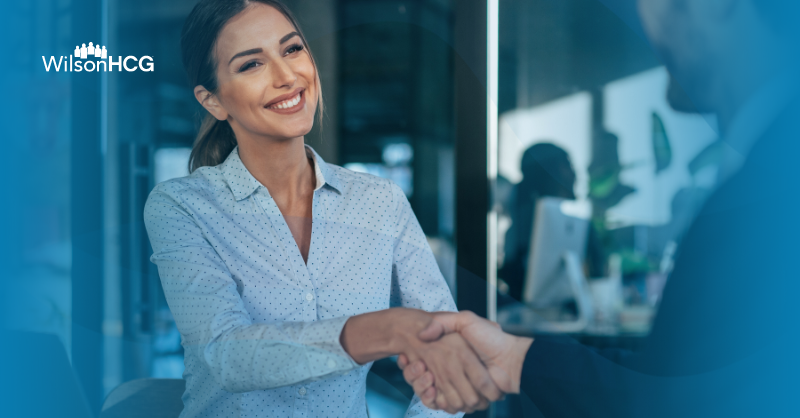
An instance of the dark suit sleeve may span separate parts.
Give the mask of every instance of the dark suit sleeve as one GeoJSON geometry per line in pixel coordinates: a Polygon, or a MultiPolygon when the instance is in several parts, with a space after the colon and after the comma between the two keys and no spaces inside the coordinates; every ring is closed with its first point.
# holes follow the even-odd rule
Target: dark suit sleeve
{"type": "Polygon", "coordinates": [[[635,354],[621,350],[607,351],[597,351],[580,344],[537,339],[531,346],[526,356],[522,372],[521,391],[530,398],[545,417],[624,417],[635,416],[628,401],[634,397],[629,388],[647,384],[647,378],[629,369],[626,363],[635,362],[635,354]]]}

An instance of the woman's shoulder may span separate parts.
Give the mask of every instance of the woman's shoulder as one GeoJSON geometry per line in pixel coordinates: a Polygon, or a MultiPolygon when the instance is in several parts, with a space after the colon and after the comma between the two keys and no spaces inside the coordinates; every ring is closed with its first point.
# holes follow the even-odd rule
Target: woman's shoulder
{"type": "Polygon", "coordinates": [[[167,192],[165,193],[186,192],[197,190],[204,190],[215,187],[218,182],[223,180],[221,171],[216,167],[200,167],[190,174],[182,177],[178,177],[166,180],[159,183],[155,186],[154,191],[167,192]]]}
{"type": "Polygon", "coordinates": [[[399,207],[398,205],[409,204],[404,192],[400,186],[392,180],[368,173],[356,171],[330,164],[330,168],[337,177],[339,185],[339,190],[343,196],[353,199],[357,199],[362,202],[369,202],[370,205],[377,205],[393,211],[399,207]]]}
{"type": "Polygon", "coordinates": [[[377,188],[384,189],[393,187],[396,184],[391,180],[372,174],[366,172],[356,171],[336,165],[328,164],[329,168],[337,178],[341,186],[346,189],[350,187],[355,187],[359,189],[368,188],[377,188]]]}
{"type": "Polygon", "coordinates": [[[152,200],[156,197],[166,198],[180,203],[193,200],[207,200],[218,194],[218,190],[224,187],[225,183],[221,171],[216,167],[200,167],[190,174],[186,176],[169,179],[158,183],[151,192],[148,201],[152,200]]]}

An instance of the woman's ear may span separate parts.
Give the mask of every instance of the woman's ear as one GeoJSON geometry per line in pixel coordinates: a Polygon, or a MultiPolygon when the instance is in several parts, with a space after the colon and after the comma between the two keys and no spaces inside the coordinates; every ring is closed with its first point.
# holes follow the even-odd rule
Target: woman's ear
{"type": "Polygon", "coordinates": [[[223,108],[216,95],[213,94],[201,85],[195,86],[194,93],[195,97],[202,106],[212,115],[218,120],[223,121],[228,119],[228,112],[223,108]]]}

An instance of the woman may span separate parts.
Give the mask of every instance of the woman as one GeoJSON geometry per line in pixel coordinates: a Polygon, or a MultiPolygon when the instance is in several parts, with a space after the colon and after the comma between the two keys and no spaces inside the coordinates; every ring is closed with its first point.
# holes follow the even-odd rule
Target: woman
{"type": "MultiPolygon", "coordinates": [[[[304,137],[312,128],[315,111],[322,113],[320,80],[305,39],[288,10],[278,1],[203,0],[194,8],[184,25],[181,43],[184,64],[197,99],[208,112],[190,157],[191,175],[159,184],[150,195],[145,210],[145,220],[165,294],[181,335],[185,353],[186,390],[182,417],[221,416],[307,416],[366,417],[365,383],[371,360],[401,353],[435,364],[435,357],[460,371],[451,374],[442,366],[436,384],[456,406],[481,407],[501,395],[465,340],[458,336],[437,346],[420,342],[415,335],[431,321],[426,311],[452,310],[456,307],[419,226],[401,189],[390,181],[326,164],[311,148],[304,145],[304,137]],[[389,309],[393,305],[412,309],[389,309]]],[[[432,413],[414,399],[410,408],[411,415],[432,413]]]]}

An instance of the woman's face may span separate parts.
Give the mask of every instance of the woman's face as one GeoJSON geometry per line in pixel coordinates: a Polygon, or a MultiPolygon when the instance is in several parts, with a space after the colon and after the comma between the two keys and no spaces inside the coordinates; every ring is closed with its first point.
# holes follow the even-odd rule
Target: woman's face
{"type": "MultiPolygon", "coordinates": [[[[304,136],[311,130],[317,103],[317,73],[311,58],[295,28],[278,10],[266,5],[255,3],[229,21],[220,32],[214,53],[217,63],[218,92],[203,105],[219,120],[228,120],[238,137],[246,134],[283,140],[304,136]]],[[[201,103],[204,97],[197,96],[201,103]]]]}

